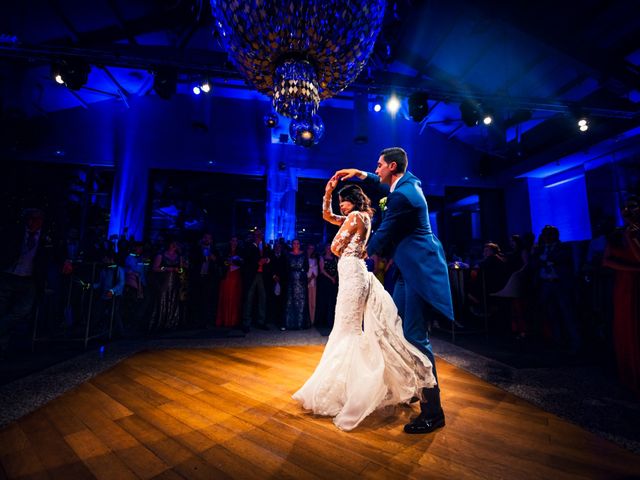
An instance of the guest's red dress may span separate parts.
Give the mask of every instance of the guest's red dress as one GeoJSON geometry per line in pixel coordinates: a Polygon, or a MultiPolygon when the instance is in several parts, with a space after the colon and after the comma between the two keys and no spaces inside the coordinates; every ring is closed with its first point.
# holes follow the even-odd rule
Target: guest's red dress
{"type": "Polygon", "coordinates": [[[241,320],[242,296],[242,280],[240,267],[233,265],[228,265],[225,277],[220,283],[218,309],[216,319],[216,327],[236,327],[240,326],[241,320]]]}
{"type": "MultiPolygon", "coordinates": [[[[640,272],[628,271],[616,269],[613,296],[614,304],[613,339],[620,381],[640,396],[640,272]]],[[[623,236],[609,243],[609,253],[608,258],[619,261],[631,266],[640,267],[640,262],[635,258],[627,237],[623,236]]]]}

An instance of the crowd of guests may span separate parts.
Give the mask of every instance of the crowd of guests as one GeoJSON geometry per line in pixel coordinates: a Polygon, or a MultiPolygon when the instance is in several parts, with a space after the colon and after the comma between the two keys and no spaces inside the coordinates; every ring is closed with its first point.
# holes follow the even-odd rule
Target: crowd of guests
{"type": "Polygon", "coordinates": [[[89,312],[95,329],[109,327],[115,337],[135,337],[184,329],[215,328],[237,329],[248,333],[252,328],[290,330],[319,327],[328,331],[332,327],[338,283],[337,258],[331,253],[330,246],[302,245],[299,239],[265,242],[261,231],[257,228],[242,240],[234,237],[224,244],[215,244],[212,233],[204,232],[196,243],[166,238],[159,246],[116,236],[108,238],[103,231],[79,245],[78,232],[72,231],[62,240],[55,240],[47,230],[44,213],[37,208],[26,211],[21,221],[4,230],[0,278],[0,351],[5,350],[14,332],[29,330],[39,309],[39,330],[42,335],[85,325],[89,312]],[[86,306],[89,296],[93,300],[90,307],[86,306]]]}
{"type": "Polygon", "coordinates": [[[155,255],[145,256],[143,243],[133,243],[131,251],[117,267],[122,270],[123,288],[114,290],[122,293],[123,329],[134,334],[162,332],[180,329],[210,328],[215,327],[241,330],[246,333],[253,328],[289,330],[304,329],[314,326],[332,328],[337,290],[337,260],[327,248],[321,257],[316,254],[316,245],[310,244],[303,246],[297,238],[288,243],[283,239],[269,243],[265,242],[261,231],[257,228],[243,240],[233,237],[223,246],[215,245],[212,233],[204,233],[198,243],[190,245],[172,240],[166,241],[166,246],[155,255]]]}
{"type": "Polygon", "coordinates": [[[496,242],[484,243],[482,258],[477,261],[463,261],[458,257],[451,259],[452,287],[456,299],[456,289],[462,290],[462,308],[458,308],[458,318],[468,314],[487,321],[488,328],[499,335],[509,331],[518,342],[543,341],[565,350],[570,355],[591,354],[604,361],[614,357],[620,382],[640,396],[640,208],[637,197],[631,197],[625,202],[622,214],[625,224],[622,228],[612,228],[588,242],[562,242],[559,228],[551,225],[544,226],[537,239],[532,235],[512,235],[509,250],[505,252],[496,242]],[[466,274],[464,282],[455,281],[454,272],[466,274]]]}
{"type": "MultiPolygon", "coordinates": [[[[48,302],[45,323],[50,330],[67,329],[82,323],[86,309],[79,313],[69,306],[74,299],[94,295],[93,314],[96,326],[108,316],[116,336],[138,336],[182,329],[215,328],[237,329],[248,333],[252,328],[290,330],[332,327],[338,284],[337,261],[328,245],[302,244],[298,239],[267,242],[258,228],[243,239],[233,237],[223,245],[215,244],[212,233],[204,232],[196,243],[165,239],[161,248],[130,239],[97,235],[82,247],[73,229],[61,242],[47,230],[44,213],[38,209],[25,210],[22,221],[3,229],[0,250],[0,355],[5,350],[14,331],[30,329],[36,308],[48,302]]],[[[489,318],[492,330],[509,330],[515,339],[543,338],[576,355],[597,342],[610,346],[622,382],[640,395],[640,208],[636,197],[628,198],[622,213],[626,225],[595,237],[581,253],[575,242],[562,242],[560,229],[550,225],[544,227],[536,239],[533,234],[513,235],[506,253],[496,242],[484,243],[482,257],[476,261],[449,255],[452,284],[458,320],[465,322],[465,315],[489,318]],[[465,271],[462,283],[454,275],[465,271]]],[[[366,260],[369,270],[392,293],[395,279],[393,260],[375,256],[366,260]]]]}

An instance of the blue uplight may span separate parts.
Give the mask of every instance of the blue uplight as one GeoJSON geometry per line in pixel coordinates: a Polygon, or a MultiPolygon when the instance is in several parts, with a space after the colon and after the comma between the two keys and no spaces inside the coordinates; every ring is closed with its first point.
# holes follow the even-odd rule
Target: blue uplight
{"type": "Polygon", "coordinates": [[[560,231],[561,241],[577,241],[591,239],[591,223],[589,213],[585,178],[583,174],[571,174],[566,173],[544,179],[529,178],[529,189],[532,230],[537,236],[545,225],[555,225],[560,231]]]}

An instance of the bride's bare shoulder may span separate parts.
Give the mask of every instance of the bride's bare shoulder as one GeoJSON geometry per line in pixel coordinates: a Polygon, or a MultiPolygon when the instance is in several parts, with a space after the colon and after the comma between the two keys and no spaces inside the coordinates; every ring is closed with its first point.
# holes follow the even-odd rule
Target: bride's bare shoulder
{"type": "Polygon", "coordinates": [[[366,223],[371,221],[370,217],[367,212],[359,211],[353,210],[355,211],[350,212],[347,217],[350,221],[354,223],[358,222],[358,223],[362,222],[366,223]]]}

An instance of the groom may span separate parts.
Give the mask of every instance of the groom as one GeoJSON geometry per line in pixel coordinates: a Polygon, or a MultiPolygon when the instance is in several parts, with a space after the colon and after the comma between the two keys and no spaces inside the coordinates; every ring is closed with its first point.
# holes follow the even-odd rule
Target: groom
{"type": "MultiPolygon", "coordinates": [[[[408,159],[406,152],[400,147],[383,149],[379,157],[375,174],[353,169],[338,170],[335,175],[343,181],[355,177],[390,191],[385,201],[381,201],[383,217],[382,222],[368,244],[367,251],[369,256],[376,254],[393,258],[400,274],[395,286],[393,297],[403,322],[404,337],[429,358],[433,366],[433,373],[437,380],[435,361],[427,330],[428,320],[443,316],[454,321],[447,266],[442,246],[431,230],[427,205],[419,179],[407,171],[408,159]]],[[[414,434],[429,433],[445,425],[445,417],[441,406],[439,386],[424,389],[420,415],[404,426],[404,432],[414,434]]]]}

